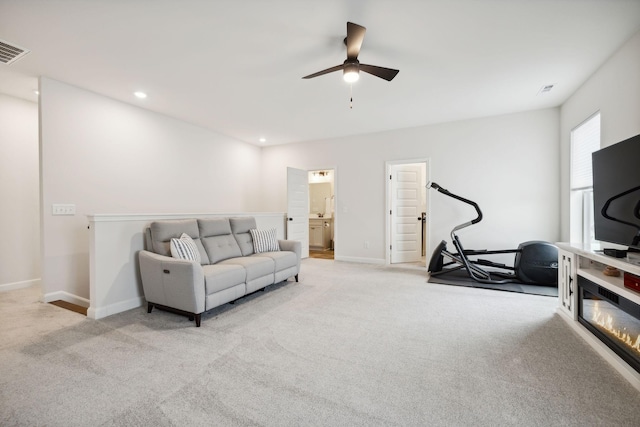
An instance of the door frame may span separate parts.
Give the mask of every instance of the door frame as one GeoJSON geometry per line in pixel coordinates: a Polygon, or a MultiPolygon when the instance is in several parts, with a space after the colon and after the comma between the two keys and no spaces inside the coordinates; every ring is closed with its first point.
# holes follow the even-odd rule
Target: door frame
{"type": "MultiPolygon", "coordinates": [[[[385,261],[387,265],[391,265],[391,252],[390,248],[391,242],[391,216],[389,213],[392,208],[392,192],[390,178],[392,166],[423,163],[426,167],[426,183],[430,181],[431,175],[430,158],[418,158],[412,159],[385,161],[385,193],[386,197],[385,224],[385,261]]],[[[426,210],[427,219],[426,224],[426,232],[427,238],[425,244],[425,268],[431,253],[431,249],[429,239],[431,235],[430,228],[430,213],[431,209],[430,196],[430,192],[424,187],[425,194],[426,210]]]]}

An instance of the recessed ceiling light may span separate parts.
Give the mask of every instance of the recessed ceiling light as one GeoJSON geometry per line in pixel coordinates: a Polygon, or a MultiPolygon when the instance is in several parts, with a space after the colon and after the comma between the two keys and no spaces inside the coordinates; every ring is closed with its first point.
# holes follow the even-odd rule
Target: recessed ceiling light
{"type": "Polygon", "coordinates": [[[34,94],[39,95],[39,91],[37,90],[33,90],[34,94]]]}
{"type": "Polygon", "coordinates": [[[266,138],[262,137],[260,139],[259,137],[259,142],[264,143],[266,142],[266,138]]]}
{"type": "Polygon", "coordinates": [[[134,94],[137,98],[142,99],[146,98],[147,96],[147,94],[143,92],[139,91],[135,92],[134,93],[134,94]]]}

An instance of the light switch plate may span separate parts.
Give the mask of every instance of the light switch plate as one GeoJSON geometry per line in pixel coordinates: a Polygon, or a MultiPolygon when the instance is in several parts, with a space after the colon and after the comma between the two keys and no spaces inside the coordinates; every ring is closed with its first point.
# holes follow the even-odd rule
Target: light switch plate
{"type": "Polygon", "coordinates": [[[76,209],[75,204],[53,204],[52,207],[52,215],[75,215],[76,211],[76,209]]]}

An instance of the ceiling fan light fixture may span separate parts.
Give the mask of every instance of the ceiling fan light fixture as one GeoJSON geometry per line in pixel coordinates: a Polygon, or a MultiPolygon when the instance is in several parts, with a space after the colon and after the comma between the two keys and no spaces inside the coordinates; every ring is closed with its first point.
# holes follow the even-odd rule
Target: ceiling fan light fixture
{"type": "Polygon", "coordinates": [[[350,83],[357,82],[360,77],[360,73],[359,73],[357,68],[354,70],[350,70],[346,68],[344,69],[344,73],[342,76],[345,82],[350,83]]]}
{"type": "Polygon", "coordinates": [[[355,81],[359,80],[359,75],[358,71],[346,71],[346,69],[343,75],[343,78],[345,82],[350,83],[357,82],[355,81]]]}
{"type": "Polygon", "coordinates": [[[353,63],[349,64],[345,64],[344,66],[343,73],[343,78],[345,82],[351,83],[356,82],[359,78],[359,68],[357,64],[353,63]]]}

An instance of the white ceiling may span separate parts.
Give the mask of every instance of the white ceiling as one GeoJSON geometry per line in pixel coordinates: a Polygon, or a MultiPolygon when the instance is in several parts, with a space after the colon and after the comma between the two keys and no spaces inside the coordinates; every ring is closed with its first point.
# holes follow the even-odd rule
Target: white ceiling
{"type": "Polygon", "coordinates": [[[0,64],[0,92],[35,101],[36,76],[45,76],[193,123],[253,144],[262,136],[271,144],[316,140],[557,106],[569,97],[611,54],[640,29],[640,0],[316,0],[0,0],[0,38],[31,50],[27,56],[11,65],[0,64]],[[300,77],[342,63],[347,55],[343,42],[347,20],[368,27],[359,59],[364,63],[401,70],[391,83],[364,73],[353,87],[353,109],[349,108],[350,89],[339,72],[304,81],[300,77]],[[555,84],[552,92],[539,96],[538,91],[546,84],[555,84]],[[131,94],[138,89],[148,93],[148,98],[140,101],[131,94]]]}

